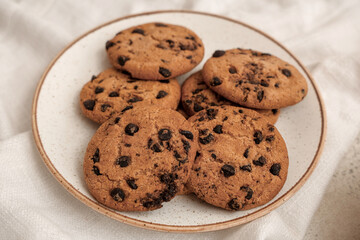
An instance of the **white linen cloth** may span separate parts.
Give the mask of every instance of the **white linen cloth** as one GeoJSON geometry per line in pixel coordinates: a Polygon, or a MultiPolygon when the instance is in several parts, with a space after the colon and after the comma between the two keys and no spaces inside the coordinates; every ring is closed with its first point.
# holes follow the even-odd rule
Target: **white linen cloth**
{"type": "Polygon", "coordinates": [[[0,67],[1,71],[0,86],[0,162],[0,239],[184,239],[299,239],[303,237],[328,183],[336,167],[360,130],[360,2],[335,0],[287,1],[283,0],[271,1],[241,1],[233,0],[211,1],[205,0],[189,1],[138,1],[95,1],[27,1],[0,1],[0,67]],[[226,16],[245,22],[269,34],[289,48],[308,68],[319,86],[326,105],[328,120],[327,141],[320,161],[315,171],[301,190],[280,207],[266,216],[244,225],[216,232],[189,234],[164,233],[142,229],[123,224],[94,211],[69,194],[55,179],[47,169],[36,148],[31,131],[31,108],[34,91],[42,73],[56,54],[76,37],[104,22],[130,14],[162,9],[187,9],[208,12],[226,16]]]}

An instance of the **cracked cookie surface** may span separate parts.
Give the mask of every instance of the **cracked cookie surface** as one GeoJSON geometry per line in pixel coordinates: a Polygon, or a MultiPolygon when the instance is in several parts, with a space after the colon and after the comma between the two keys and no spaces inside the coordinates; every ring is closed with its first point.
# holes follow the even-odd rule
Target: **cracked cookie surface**
{"type": "MultiPolygon", "coordinates": [[[[181,102],[184,109],[187,114],[191,116],[204,109],[211,108],[215,106],[230,105],[243,107],[226,99],[210,89],[205,83],[200,70],[186,79],[182,86],[181,93],[181,102]]],[[[280,114],[280,109],[251,109],[263,115],[268,118],[268,119],[271,124],[275,124],[280,114]]]]}
{"type": "Polygon", "coordinates": [[[202,73],[205,83],[214,91],[232,101],[246,107],[262,109],[275,109],[293,105],[301,101],[306,95],[308,90],[306,80],[296,68],[288,63],[270,54],[251,50],[247,50],[238,48],[225,51],[219,50],[215,51],[213,55],[205,64],[203,68],[202,73]]]}
{"type": "Polygon", "coordinates": [[[204,55],[204,49],[202,41],[193,31],[181,26],[164,23],[149,23],[132,27],[119,32],[113,39],[106,42],[106,48],[110,62],[117,69],[125,70],[130,73],[132,77],[141,79],[158,80],[172,78],[188,72],[200,63],[204,55]]]}
{"type": "Polygon", "coordinates": [[[82,89],[80,95],[80,106],[84,115],[90,119],[98,123],[102,123],[112,116],[126,111],[130,109],[148,105],[155,105],[163,108],[176,109],[180,100],[180,86],[176,79],[172,79],[159,81],[148,81],[133,79],[127,74],[122,73],[114,68],[110,68],[93,77],[82,89]]]}
{"type": "Polygon", "coordinates": [[[187,185],[191,191],[195,193],[197,197],[215,206],[229,210],[247,210],[267,203],[280,191],[286,179],[289,161],[285,142],[276,128],[264,120],[262,116],[254,111],[248,109],[228,106],[209,108],[194,115],[188,119],[198,133],[199,150],[197,152],[187,185]]]}
{"type": "Polygon", "coordinates": [[[169,201],[182,189],[184,184],[188,179],[197,148],[197,134],[183,116],[174,110],[162,109],[153,106],[144,108],[133,109],[110,119],[101,125],[89,143],[85,155],[83,165],[86,183],[91,194],[101,203],[111,208],[122,211],[143,211],[152,210],[162,207],[162,203],[169,201]]]}

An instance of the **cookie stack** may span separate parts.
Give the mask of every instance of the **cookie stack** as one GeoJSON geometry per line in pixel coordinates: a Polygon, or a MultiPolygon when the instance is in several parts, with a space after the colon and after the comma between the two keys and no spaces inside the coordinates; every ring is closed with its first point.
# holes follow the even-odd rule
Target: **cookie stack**
{"type": "Polygon", "coordinates": [[[250,50],[234,49],[223,51],[217,50],[206,62],[202,70],[193,74],[186,80],[181,89],[176,77],[190,71],[202,61],[204,54],[204,46],[200,38],[193,32],[185,27],[162,23],[149,23],[129,28],[118,33],[114,38],[106,42],[106,51],[113,67],[105,70],[85,84],[80,94],[80,106],[85,116],[101,125],[89,143],[84,160],[85,181],[91,194],[102,204],[120,211],[145,211],[160,208],[162,204],[185,192],[191,192],[209,204],[229,210],[246,210],[269,202],[281,189],[286,179],[289,161],[285,142],[274,125],[279,115],[279,108],[292,105],[302,100],[307,92],[306,82],[302,75],[291,65],[269,54],[250,50]],[[181,98],[183,110],[177,110],[181,98]]]}

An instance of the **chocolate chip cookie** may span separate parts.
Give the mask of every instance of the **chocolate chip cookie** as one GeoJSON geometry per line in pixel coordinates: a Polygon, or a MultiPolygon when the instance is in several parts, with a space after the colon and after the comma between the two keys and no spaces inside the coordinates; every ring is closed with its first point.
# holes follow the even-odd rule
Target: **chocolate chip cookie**
{"type": "Polygon", "coordinates": [[[187,185],[199,198],[215,206],[229,210],[247,210],[267,203],[280,191],[287,177],[288,165],[288,158],[287,149],[284,141],[277,129],[256,112],[248,109],[229,106],[220,106],[201,111],[188,119],[198,133],[199,146],[187,185]]]}
{"type": "Polygon", "coordinates": [[[269,54],[251,50],[245,50],[240,48],[225,51],[219,50],[215,51],[211,58],[205,64],[203,68],[202,73],[205,83],[214,91],[231,101],[250,108],[265,109],[275,109],[293,105],[301,101],[306,95],[308,90],[306,80],[296,68],[288,63],[276,57],[269,54]]]}
{"type": "Polygon", "coordinates": [[[130,109],[140,107],[138,106],[153,105],[165,108],[176,109],[180,100],[180,86],[176,79],[163,80],[159,81],[146,81],[134,79],[127,74],[117,70],[114,68],[110,68],[93,77],[82,89],[80,95],[80,107],[85,116],[98,123],[102,123],[112,116],[130,109]]]}
{"type": "MultiPolygon", "coordinates": [[[[186,79],[182,86],[181,93],[181,100],[183,107],[187,114],[191,116],[200,111],[204,109],[212,108],[214,106],[230,105],[243,107],[226,99],[210,89],[205,83],[202,77],[201,71],[198,71],[186,79]]],[[[280,113],[280,109],[274,109],[270,110],[266,109],[252,109],[265,116],[266,116],[271,124],[275,124],[278,118],[280,113]]]]}
{"type": "Polygon", "coordinates": [[[150,106],[129,110],[119,116],[113,117],[102,124],[93,137],[88,145],[84,159],[84,171],[86,183],[90,192],[97,201],[111,208],[122,211],[143,211],[152,210],[162,207],[162,203],[171,200],[182,187],[189,177],[189,172],[193,162],[197,148],[197,134],[186,119],[179,113],[173,110],[150,106]]]}
{"type": "Polygon", "coordinates": [[[116,34],[114,38],[106,42],[106,48],[110,62],[117,69],[125,70],[130,73],[132,77],[141,79],[158,80],[172,78],[183,74],[191,70],[201,61],[204,55],[204,48],[201,39],[193,32],[185,27],[164,23],[149,23],[132,27],[124,30],[116,34]]]}

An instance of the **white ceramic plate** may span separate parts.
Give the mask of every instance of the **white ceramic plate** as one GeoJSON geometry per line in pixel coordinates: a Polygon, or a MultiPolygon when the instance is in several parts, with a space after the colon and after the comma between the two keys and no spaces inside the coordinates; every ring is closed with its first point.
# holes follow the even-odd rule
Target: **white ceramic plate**
{"type": "Polygon", "coordinates": [[[33,106],[33,130],[37,146],[47,166],[61,184],[78,199],[92,208],[117,220],[137,226],[164,231],[208,231],[222,229],[249,222],[270,212],[292,196],[304,183],[313,171],[318,159],[324,143],[326,124],[324,107],[318,90],[310,75],[296,58],[279,43],[265,34],[245,24],[223,17],[204,13],[181,11],[165,11],[140,14],[118,19],[98,27],[77,39],[59,53],[46,70],[36,90],[33,106]],[[251,210],[234,212],[223,210],[204,203],[192,196],[179,196],[164,205],[161,209],[149,212],[120,212],[114,211],[96,202],[87,190],[84,179],[82,167],[83,158],[87,144],[96,130],[98,126],[82,116],[79,106],[79,94],[82,87],[90,78],[110,66],[106,56],[105,43],[121,30],[131,26],[154,21],[171,23],[186,26],[198,34],[202,39],[206,50],[204,60],[194,69],[189,73],[178,78],[181,83],[192,73],[202,68],[203,64],[216,49],[249,48],[271,53],[287,61],[297,67],[304,75],[308,81],[309,89],[307,97],[300,103],[292,107],[283,109],[276,125],[287,143],[290,161],[288,177],[282,190],[270,203],[251,210]]]}

